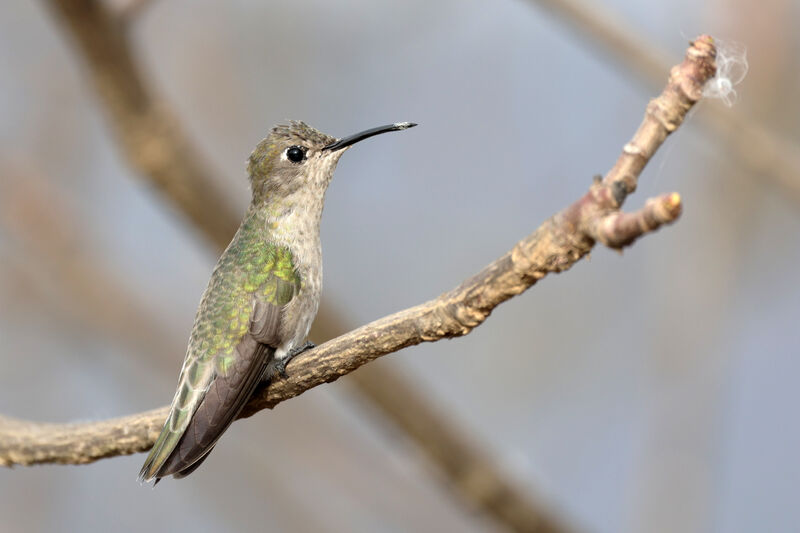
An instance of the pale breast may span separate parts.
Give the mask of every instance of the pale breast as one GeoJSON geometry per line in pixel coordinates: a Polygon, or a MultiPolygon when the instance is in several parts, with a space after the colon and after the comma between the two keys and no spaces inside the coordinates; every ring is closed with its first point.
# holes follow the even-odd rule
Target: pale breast
{"type": "Polygon", "coordinates": [[[322,286],[322,262],[320,241],[317,233],[316,239],[296,239],[292,245],[298,273],[301,279],[300,290],[286,307],[284,318],[281,327],[281,337],[287,340],[276,350],[275,357],[279,359],[283,358],[294,348],[301,345],[307,337],[318,310],[322,286]]]}

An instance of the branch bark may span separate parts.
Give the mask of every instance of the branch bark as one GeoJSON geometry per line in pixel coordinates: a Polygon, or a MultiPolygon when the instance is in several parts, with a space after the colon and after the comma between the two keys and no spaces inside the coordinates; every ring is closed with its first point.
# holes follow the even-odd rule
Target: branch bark
{"type": "MultiPolygon", "coordinates": [[[[800,202],[800,150],[797,145],[777,134],[730,110],[717,102],[711,102],[703,116],[699,118],[699,123],[708,130],[711,138],[718,139],[730,146],[726,153],[737,159],[749,172],[754,179],[764,179],[783,191],[796,202],[800,202]]],[[[661,82],[662,73],[669,67],[668,57],[655,48],[646,46],[646,39],[619,21],[620,17],[606,14],[595,5],[579,0],[528,0],[555,13],[578,31],[581,38],[598,43],[633,74],[656,88],[661,82]]]]}
{"type": "MultiPolygon", "coordinates": [[[[584,196],[546,221],[530,235],[518,242],[509,252],[457,287],[430,301],[380,319],[323,344],[291,361],[286,369],[290,378],[277,381],[253,396],[241,417],[246,417],[286,400],[322,383],[331,382],[376,358],[412,345],[465,335],[484,321],[496,306],[527,289],[549,274],[565,271],[587,254],[598,240],[617,248],[627,245],[661,225],[675,220],[680,215],[680,197],[675,193],[661,197],[638,212],[620,219],[619,209],[628,195],[634,191],[643,168],[668,135],[680,125],[691,107],[700,99],[703,85],[715,74],[715,47],[712,37],[702,35],[692,43],[683,62],[672,69],[668,83],[661,95],[648,104],[643,122],[612,168],[602,180],[596,180],[584,196]]],[[[73,424],[42,424],[0,417],[0,465],[27,465],[41,463],[81,464],[107,457],[144,451],[151,447],[169,408],[163,408],[108,421],[73,424]]]]}

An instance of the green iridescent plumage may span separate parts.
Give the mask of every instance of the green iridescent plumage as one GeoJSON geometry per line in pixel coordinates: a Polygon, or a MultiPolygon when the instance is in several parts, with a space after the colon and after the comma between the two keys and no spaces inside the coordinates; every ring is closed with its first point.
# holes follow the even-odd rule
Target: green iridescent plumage
{"type": "Polygon", "coordinates": [[[266,221],[255,212],[247,218],[239,232],[218,263],[203,299],[191,336],[189,351],[201,362],[207,362],[213,358],[220,360],[222,356],[231,354],[235,345],[240,341],[248,329],[252,311],[254,295],[259,295],[263,302],[284,307],[301,287],[301,280],[294,266],[292,252],[286,247],[264,241],[259,234],[266,221]]]}
{"type": "Polygon", "coordinates": [[[266,218],[257,210],[251,210],[231,243],[220,259],[212,274],[209,284],[202,298],[192,331],[173,406],[163,431],[150,453],[142,470],[142,476],[148,478],[160,467],[175,448],[212,381],[219,376],[228,376],[236,361],[235,347],[242,341],[250,327],[255,299],[280,308],[285,307],[300,290],[303,285],[294,264],[293,254],[289,248],[263,239],[266,218]]]}

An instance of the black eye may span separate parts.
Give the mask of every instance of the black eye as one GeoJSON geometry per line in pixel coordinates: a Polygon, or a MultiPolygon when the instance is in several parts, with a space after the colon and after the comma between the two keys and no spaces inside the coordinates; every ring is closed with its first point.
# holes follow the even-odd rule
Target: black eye
{"type": "Polygon", "coordinates": [[[287,158],[292,162],[297,163],[301,162],[305,157],[306,150],[302,147],[298,146],[293,146],[287,149],[286,154],[287,158]]]}

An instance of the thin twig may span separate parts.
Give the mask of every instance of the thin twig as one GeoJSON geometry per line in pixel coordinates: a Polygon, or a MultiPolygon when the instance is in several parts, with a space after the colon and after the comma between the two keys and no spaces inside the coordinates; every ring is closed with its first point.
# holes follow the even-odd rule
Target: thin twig
{"type": "MultiPolygon", "coordinates": [[[[290,378],[277,381],[253,397],[242,416],[249,416],[262,409],[276,405],[322,383],[331,382],[376,358],[412,345],[465,335],[483,322],[497,305],[524,291],[549,274],[565,271],[587,254],[601,237],[616,246],[627,245],[653,229],[653,224],[615,224],[619,209],[627,196],[635,190],[642,169],[670,133],[680,126],[687,112],[701,96],[703,84],[714,75],[716,50],[711,37],[703,35],[692,43],[683,62],[672,69],[668,83],[661,95],[649,103],[643,122],[612,168],[603,179],[595,182],[584,196],[545,222],[533,233],[516,244],[512,250],[454,289],[430,301],[380,319],[323,344],[291,361],[287,369],[290,378]]],[[[81,464],[102,458],[147,450],[153,443],[167,414],[167,406],[159,409],[109,421],[74,424],[41,424],[0,417],[0,464],[8,466],[16,464],[59,463],[81,464]]],[[[680,213],[678,196],[673,194],[657,200],[670,206],[659,216],[662,224],[672,222],[680,213]]],[[[639,217],[646,218],[649,210],[646,206],[639,217]]]]}
{"type": "MultiPolygon", "coordinates": [[[[725,152],[742,163],[754,179],[765,179],[782,189],[796,202],[800,202],[800,148],[779,135],[748,120],[717,102],[710,102],[698,119],[698,123],[708,129],[711,138],[718,139],[731,147],[725,152]]],[[[590,41],[594,50],[599,49],[593,44],[598,43],[608,51],[613,58],[627,67],[630,72],[652,86],[660,86],[662,73],[669,67],[668,56],[651,46],[647,45],[647,40],[619,21],[619,17],[608,15],[596,5],[579,0],[527,0],[553,12],[577,30],[580,38],[590,41]]]]}

